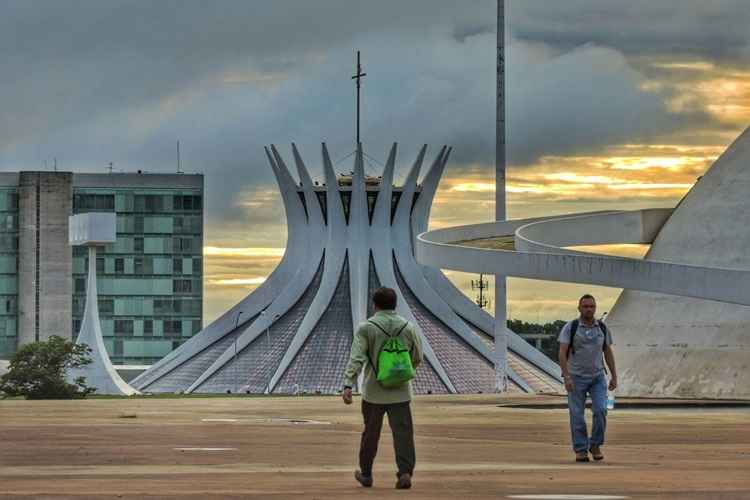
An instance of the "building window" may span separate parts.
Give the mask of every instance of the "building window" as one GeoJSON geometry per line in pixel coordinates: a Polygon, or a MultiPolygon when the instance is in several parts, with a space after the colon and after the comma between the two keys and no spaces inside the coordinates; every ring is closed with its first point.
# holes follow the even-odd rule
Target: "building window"
{"type": "Polygon", "coordinates": [[[115,314],[115,303],[114,299],[105,299],[99,298],[99,313],[104,314],[115,314]]]}
{"type": "Polygon", "coordinates": [[[6,199],[7,203],[6,210],[9,211],[17,211],[18,209],[18,194],[16,193],[9,193],[6,199]]]}
{"type": "Polygon", "coordinates": [[[105,273],[105,259],[102,257],[97,257],[96,262],[96,270],[97,274],[101,274],[105,273]]]}
{"type": "Polygon", "coordinates": [[[171,315],[173,312],[173,303],[179,303],[179,299],[163,299],[154,299],[154,315],[171,315]]]}
{"type": "Polygon", "coordinates": [[[85,303],[85,299],[82,297],[74,297],[72,303],[72,314],[75,316],[79,316],[83,315],[84,311],[85,303]]]}
{"type": "Polygon", "coordinates": [[[162,212],[164,204],[163,203],[163,199],[161,195],[146,195],[146,212],[162,212]]]}
{"type": "Polygon", "coordinates": [[[143,258],[141,257],[135,257],[134,260],[134,274],[138,275],[143,274],[143,258]]]}
{"type": "Polygon", "coordinates": [[[173,238],[173,253],[192,253],[193,249],[193,238],[185,237],[181,238],[177,237],[178,238],[173,238]]]}
{"type": "Polygon", "coordinates": [[[183,274],[183,259],[181,258],[177,258],[173,259],[173,274],[178,275],[179,275],[183,274]]]}
{"type": "Polygon", "coordinates": [[[162,195],[135,195],[135,212],[145,212],[149,213],[162,212],[164,209],[164,201],[162,195]]]}
{"type": "Polygon", "coordinates": [[[6,232],[17,231],[17,216],[11,215],[6,215],[0,218],[0,230],[6,232]]]}
{"type": "Polygon", "coordinates": [[[85,293],[86,291],[85,279],[83,278],[76,278],[75,281],[74,285],[75,293],[85,293]]]}
{"type": "Polygon", "coordinates": [[[100,314],[105,314],[110,315],[114,314],[114,300],[111,298],[98,298],[98,306],[100,314]]]}
{"type": "Polygon", "coordinates": [[[144,251],[144,239],[141,237],[138,237],[134,238],[134,252],[137,253],[143,253],[144,251]]]}
{"type": "Polygon", "coordinates": [[[201,196],[193,195],[175,195],[173,201],[175,210],[201,210],[202,202],[201,196]]]}
{"type": "Polygon", "coordinates": [[[179,337],[181,334],[182,322],[179,320],[164,320],[163,325],[164,337],[179,337]]]}
{"type": "Polygon", "coordinates": [[[0,251],[11,252],[16,252],[18,249],[18,237],[13,235],[5,234],[0,234],[0,251]]]}
{"type": "Polygon", "coordinates": [[[117,356],[122,356],[124,351],[123,348],[123,340],[115,340],[114,343],[114,355],[117,356]]]}
{"type": "Polygon", "coordinates": [[[187,279],[175,279],[173,282],[173,293],[192,293],[192,284],[191,280],[187,279]]]}
{"type": "Polygon", "coordinates": [[[153,262],[153,258],[151,257],[144,257],[143,260],[143,274],[146,275],[152,275],[154,272],[153,262]]]}
{"type": "Polygon", "coordinates": [[[134,198],[134,211],[137,212],[141,212],[145,211],[145,196],[143,195],[136,195],[134,198]]]}
{"type": "Polygon", "coordinates": [[[144,336],[153,336],[153,321],[151,320],[144,320],[143,325],[143,330],[144,336]]]}
{"type": "Polygon", "coordinates": [[[124,272],[124,259],[122,258],[116,258],[115,261],[115,273],[118,274],[123,274],[124,272]]]}
{"type": "Polygon", "coordinates": [[[73,208],[75,212],[82,211],[111,211],[115,209],[115,199],[114,195],[100,194],[76,194],[73,199],[73,208]]]}
{"type": "Polygon", "coordinates": [[[144,217],[142,216],[136,216],[134,219],[134,233],[143,234],[144,232],[144,217]]]}
{"type": "Polygon", "coordinates": [[[115,320],[114,325],[114,331],[115,335],[122,336],[133,336],[133,320],[115,320]]]}
{"type": "Polygon", "coordinates": [[[200,316],[202,312],[202,300],[200,299],[194,299],[190,301],[191,303],[190,314],[194,316],[200,316]]]}

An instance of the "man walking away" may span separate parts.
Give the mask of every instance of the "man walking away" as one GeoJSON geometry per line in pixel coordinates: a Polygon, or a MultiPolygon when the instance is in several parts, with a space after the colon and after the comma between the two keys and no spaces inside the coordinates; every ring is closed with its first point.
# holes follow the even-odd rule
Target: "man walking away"
{"type": "Polygon", "coordinates": [[[415,463],[415,452],[410,404],[412,397],[411,379],[416,368],[422,360],[422,345],[413,325],[395,313],[397,298],[394,289],[383,287],[373,293],[374,315],[358,327],[352,344],[350,360],[345,370],[342,397],[347,405],[352,403],[352,388],[360,372],[364,367],[364,375],[362,387],[362,411],[365,427],[361,437],[359,456],[360,469],[355,472],[355,478],[363,487],[371,487],[373,483],[372,469],[378,446],[384,416],[386,412],[392,432],[398,471],[396,489],[410,489],[415,463]]]}
{"type": "Polygon", "coordinates": [[[577,462],[589,462],[589,451],[595,460],[602,460],[604,457],[601,451],[605,436],[607,413],[607,389],[613,391],[617,386],[617,375],[612,344],[612,336],[604,323],[595,319],[596,302],[593,296],[586,294],[580,298],[578,308],[580,315],[578,319],[566,323],[559,334],[559,359],[568,396],[570,423],[572,442],[577,462]],[[585,405],[588,394],[592,402],[592,434],[588,437],[585,415],[585,405]],[[606,361],[611,378],[608,385],[603,361],[606,361]]]}

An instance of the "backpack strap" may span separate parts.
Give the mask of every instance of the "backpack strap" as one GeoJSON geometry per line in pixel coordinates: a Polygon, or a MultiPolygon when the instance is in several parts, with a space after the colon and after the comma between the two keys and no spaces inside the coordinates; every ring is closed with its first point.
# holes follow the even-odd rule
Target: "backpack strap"
{"type": "MultiPolygon", "coordinates": [[[[598,324],[604,335],[602,350],[604,352],[606,352],[607,342],[608,330],[607,326],[603,322],[599,320],[598,324]]],[[[605,374],[608,374],[608,369],[607,371],[606,363],[604,363],[604,370],[605,374]]]]}
{"type": "Polygon", "coordinates": [[[579,319],[575,319],[571,322],[570,333],[570,341],[567,352],[567,357],[570,357],[571,354],[575,354],[574,343],[574,338],[578,328],[579,324],[579,319]]]}
{"type": "Polygon", "coordinates": [[[398,337],[406,327],[408,325],[408,321],[404,323],[404,324],[393,337],[398,337]]]}
{"type": "MultiPolygon", "coordinates": [[[[395,335],[391,335],[381,326],[373,320],[368,320],[368,323],[372,324],[382,332],[389,338],[398,337],[406,327],[409,324],[408,321],[405,322],[395,335]]],[[[377,374],[377,367],[373,361],[370,350],[368,348],[368,358],[373,369],[377,374]]]]}
{"type": "MultiPolygon", "coordinates": [[[[568,347],[568,356],[575,354],[574,343],[574,337],[577,331],[579,325],[579,321],[580,320],[576,319],[571,322],[570,337],[570,343],[568,347]]],[[[606,351],[607,344],[608,328],[602,320],[597,320],[596,323],[599,327],[604,335],[604,339],[602,347],[602,351],[606,351]]]]}
{"type": "Polygon", "coordinates": [[[600,321],[599,319],[598,324],[601,330],[604,335],[604,341],[602,346],[602,350],[606,352],[607,343],[607,339],[608,333],[609,335],[608,329],[604,322],[600,321]]]}
{"type": "Polygon", "coordinates": [[[402,326],[395,335],[391,335],[383,328],[378,324],[372,320],[368,320],[368,323],[370,323],[375,326],[381,331],[389,338],[394,337],[398,337],[408,324],[408,321],[403,324],[402,326]]]}
{"type": "MultiPolygon", "coordinates": [[[[377,373],[377,367],[374,362],[373,363],[371,349],[368,348],[368,358],[372,367],[374,372],[377,373]]],[[[382,327],[375,322],[371,320],[368,320],[368,323],[370,323],[387,335],[388,335],[382,327]]]]}

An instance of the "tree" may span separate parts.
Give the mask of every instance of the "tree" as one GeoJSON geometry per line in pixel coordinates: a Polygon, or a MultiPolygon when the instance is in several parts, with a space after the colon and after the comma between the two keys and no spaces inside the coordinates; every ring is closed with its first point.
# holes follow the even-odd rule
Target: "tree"
{"type": "Polygon", "coordinates": [[[27,399],[64,399],[83,398],[97,389],[86,386],[85,377],[77,377],[72,385],[65,379],[68,369],[81,367],[92,362],[88,355],[92,350],[85,344],[77,344],[58,336],[52,336],[46,341],[39,341],[25,345],[18,350],[10,361],[9,371],[0,378],[0,391],[8,396],[23,396],[27,399]]]}
{"type": "MultiPolygon", "coordinates": [[[[507,319],[507,327],[521,336],[525,334],[542,334],[546,336],[541,343],[541,351],[555,362],[559,362],[558,357],[559,345],[557,341],[557,337],[561,329],[565,325],[566,321],[562,320],[557,320],[551,323],[539,324],[530,323],[515,319],[507,319]]],[[[527,339],[527,342],[533,345],[533,341],[527,339]]]]}

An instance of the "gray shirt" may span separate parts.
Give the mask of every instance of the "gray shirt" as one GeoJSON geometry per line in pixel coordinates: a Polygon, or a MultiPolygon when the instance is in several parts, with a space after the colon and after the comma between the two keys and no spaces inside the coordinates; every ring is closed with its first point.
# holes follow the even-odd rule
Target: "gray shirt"
{"type": "MultiPolygon", "coordinates": [[[[568,359],[568,370],[571,375],[590,377],[596,377],[604,371],[603,344],[605,340],[608,346],[613,344],[611,334],[607,328],[606,339],[602,329],[596,320],[593,327],[586,326],[580,319],[573,343],[574,352],[570,352],[568,359]]],[[[570,336],[572,320],[564,325],[557,340],[562,344],[571,344],[570,336]]]]}

